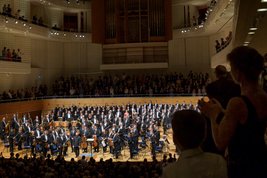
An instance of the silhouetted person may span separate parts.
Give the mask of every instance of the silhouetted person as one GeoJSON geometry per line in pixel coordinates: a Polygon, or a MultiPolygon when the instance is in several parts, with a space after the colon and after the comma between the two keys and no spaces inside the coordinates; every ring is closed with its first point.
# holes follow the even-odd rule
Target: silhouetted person
{"type": "Polygon", "coordinates": [[[203,152],[200,146],[203,141],[205,137],[206,129],[206,122],[204,117],[196,111],[190,110],[182,110],[174,113],[172,121],[173,135],[173,140],[178,149],[182,152],[181,153],[177,161],[170,164],[163,170],[162,178],[174,178],[178,177],[189,178],[203,178],[201,177],[210,178],[227,178],[227,172],[226,163],[222,156],[212,153],[207,153],[203,152]]]}

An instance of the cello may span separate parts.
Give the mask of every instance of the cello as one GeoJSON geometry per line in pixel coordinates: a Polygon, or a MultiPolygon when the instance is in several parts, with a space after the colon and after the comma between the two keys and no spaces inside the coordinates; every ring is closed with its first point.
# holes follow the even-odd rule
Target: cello
{"type": "Polygon", "coordinates": [[[83,135],[81,143],[81,148],[85,151],[83,152],[87,152],[88,143],[87,143],[85,135],[84,137],[83,135]]]}
{"type": "Polygon", "coordinates": [[[98,141],[98,139],[96,135],[93,135],[93,140],[94,138],[93,144],[92,144],[95,151],[96,152],[100,151],[99,150],[98,141]]]}

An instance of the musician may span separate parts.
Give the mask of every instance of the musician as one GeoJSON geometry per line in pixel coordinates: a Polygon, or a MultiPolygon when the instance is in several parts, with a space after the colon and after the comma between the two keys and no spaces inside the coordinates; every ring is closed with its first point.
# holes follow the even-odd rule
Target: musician
{"type": "Polygon", "coordinates": [[[137,125],[133,124],[135,125],[132,125],[132,129],[131,127],[130,132],[132,138],[131,139],[133,143],[132,142],[133,150],[138,151],[138,141],[139,133],[137,129],[137,125]]]}
{"type": "Polygon", "coordinates": [[[101,134],[101,144],[103,149],[103,153],[105,153],[107,149],[107,147],[108,143],[107,145],[108,131],[107,130],[103,130],[101,134]]]}
{"type": "Polygon", "coordinates": [[[135,140],[134,142],[133,132],[130,132],[129,135],[128,139],[128,143],[130,151],[130,158],[132,159],[135,151],[134,147],[135,149],[135,140]]]}
{"type": "Polygon", "coordinates": [[[66,131],[63,135],[63,155],[66,156],[67,155],[68,147],[68,143],[70,139],[69,138],[67,134],[66,135],[66,131]]]}
{"type": "Polygon", "coordinates": [[[22,118],[22,124],[26,124],[27,120],[26,114],[24,114],[22,118]]]}
{"type": "Polygon", "coordinates": [[[38,115],[37,117],[36,115],[35,120],[33,120],[33,126],[36,127],[38,127],[36,126],[40,124],[40,123],[38,115]]]}
{"type": "Polygon", "coordinates": [[[154,130],[152,129],[150,129],[149,136],[151,144],[151,152],[152,156],[156,156],[156,145],[157,147],[156,140],[156,135],[154,134],[154,130]]]}
{"type": "Polygon", "coordinates": [[[16,142],[18,147],[18,150],[22,150],[22,142],[24,135],[22,128],[21,126],[16,136],[15,137],[16,142]]]}
{"type": "Polygon", "coordinates": [[[42,134],[39,128],[37,127],[35,131],[34,132],[34,136],[37,140],[41,139],[41,136],[42,134]]]}
{"type": "Polygon", "coordinates": [[[76,131],[77,132],[75,127],[73,125],[70,130],[70,140],[71,144],[72,152],[74,152],[74,143],[73,143],[75,135],[76,135],[76,131]]]}
{"type": "Polygon", "coordinates": [[[114,154],[114,147],[113,138],[115,134],[114,130],[111,128],[109,129],[108,140],[110,151],[111,154],[114,154]]]}
{"type": "Polygon", "coordinates": [[[28,146],[30,145],[29,142],[29,137],[31,130],[31,128],[28,122],[26,122],[23,129],[24,129],[24,135],[27,147],[28,146]]]}
{"type": "Polygon", "coordinates": [[[79,157],[80,151],[81,138],[78,132],[76,132],[76,134],[73,138],[73,146],[76,157],[77,159],[78,155],[79,157]]]}
{"type": "Polygon", "coordinates": [[[12,154],[14,151],[14,144],[15,130],[12,128],[11,127],[8,137],[9,141],[10,151],[12,154]]]}
{"type": "Polygon", "coordinates": [[[53,129],[49,136],[49,141],[51,153],[54,154],[56,152],[57,148],[57,142],[58,138],[57,135],[58,135],[56,131],[54,130],[53,129]]]}
{"type": "Polygon", "coordinates": [[[121,151],[121,139],[119,135],[119,133],[115,133],[113,137],[114,151],[113,153],[116,158],[117,159],[121,151]]]}
{"type": "Polygon", "coordinates": [[[14,113],[13,118],[11,122],[11,128],[13,128],[15,132],[15,134],[18,132],[20,125],[19,121],[17,121],[17,117],[14,113]]]}
{"type": "Polygon", "coordinates": [[[38,141],[35,137],[34,135],[34,131],[33,130],[30,134],[29,138],[29,142],[31,147],[31,153],[33,156],[36,151],[36,145],[41,143],[39,139],[39,143],[38,141]]]}
{"type": "Polygon", "coordinates": [[[6,137],[6,125],[7,127],[6,119],[7,118],[3,117],[0,125],[0,135],[2,140],[5,141],[6,137]]]}
{"type": "Polygon", "coordinates": [[[45,130],[43,135],[41,137],[42,145],[42,149],[44,156],[45,158],[46,156],[47,152],[49,148],[49,139],[48,132],[49,131],[45,130]]]}
{"type": "Polygon", "coordinates": [[[63,151],[64,139],[64,135],[62,132],[62,135],[61,133],[59,137],[57,137],[57,142],[56,140],[57,147],[59,151],[59,155],[62,155],[63,151]]]}

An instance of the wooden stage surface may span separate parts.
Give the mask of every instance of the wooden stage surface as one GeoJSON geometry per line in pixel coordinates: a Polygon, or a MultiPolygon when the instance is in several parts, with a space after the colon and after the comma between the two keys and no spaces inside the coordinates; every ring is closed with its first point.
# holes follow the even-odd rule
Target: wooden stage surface
{"type": "MultiPolygon", "coordinates": [[[[121,154],[118,159],[115,159],[112,154],[109,153],[109,147],[105,153],[103,153],[103,148],[99,148],[99,152],[97,153],[93,153],[93,157],[97,162],[102,158],[103,160],[107,160],[111,158],[112,158],[114,162],[124,162],[128,161],[139,162],[143,161],[145,158],[149,161],[152,161],[151,150],[150,145],[150,141],[146,141],[148,146],[144,149],[140,148],[138,155],[134,156],[134,158],[130,160],[130,154],[129,149],[130,148],[126,147],[121,151],[121,154]]],[[[167,138],[169,142],[169,144],[165,143],[161,153],[156,153],[156,157],[158,161],[163,159],[163,155],[165,154],[168,156],[169,153],[177,155],[175,151],[175,146],[172,139],[172,129],[168,130],[167,138]]],[[[81,160],[82,155],[85,155],[87,160],[89,160],[91,155],[91,150],[89,145],[88,147],[88,153],[86,154],[87,153],[84,154],[80,148],[80,156],[76,158],[74,151],[72,154],[71,149],[69,145],[67,156],[64,157],[66,161],[70,161],[73,157],[75,161],[81,160]]],[[[31,156],[31,151],[30,149],[26,149],[18,150],[16,145],[15,147],[14,145],[14,154],[20,153],[19,154],[22,159],[25,155],[31,156]]],[[[1,141],[0,147],[0,151],[5,158],[9,158],[10,156],[10,152],[8,147],[7,149],[1,141]]],[[[53,156],[52,159],[56,159],[56,156],[53,156]]],[[[41,155],[37,153],[37,157],[41,155]]],[[[162,137],[162,130],[161,132],[161,139],[162,137]]],[[[48,151],[48,154],[50,154],[50,151],[48,151]]]]}

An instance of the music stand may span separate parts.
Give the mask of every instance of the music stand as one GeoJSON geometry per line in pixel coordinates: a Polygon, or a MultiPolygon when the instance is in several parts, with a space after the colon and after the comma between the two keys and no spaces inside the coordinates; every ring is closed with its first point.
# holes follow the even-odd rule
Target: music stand
{"type": "Polygon", "coordinates": [[[89,142],[91,149],[91,153],[90,157],[93,157],[92,150],[92,145],[94,141],[94,138],[89,138],[85,141],[89,142]]]}

